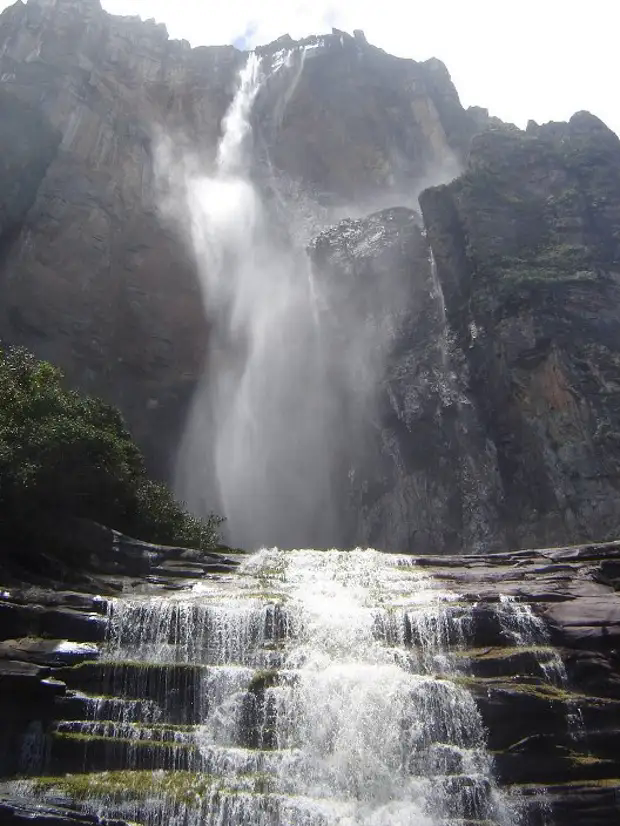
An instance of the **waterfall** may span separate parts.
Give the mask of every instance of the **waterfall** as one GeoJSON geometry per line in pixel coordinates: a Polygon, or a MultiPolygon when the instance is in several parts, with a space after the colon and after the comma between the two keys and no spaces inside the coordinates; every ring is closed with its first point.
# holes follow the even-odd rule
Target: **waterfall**
{"type": "MultiPolygon", "coordinates": [[[[510,826],[513,813],[496,786],[480,714],[467,686],[463,652],[469,642],[473,608],[442,588],[407,557],[372,551],[293,551],[263,550],[245,560],[237,574],[210,578],[176,592],[135,594],[110,601],[108,638],[101,663],[74,668],[75,679],[99,688],[103,696],[89,696],[91,719],[59,724],[59,736],[84,749],[84,769],[104,768],[103,773],[72,775],[49,788],[55,800],[63,789],[80,798],[88,811],[156,826],[203,824],[285,826],[457,826],[470,822],[510,826]]],[[[530,620],[506,601],[496,611],[506,628],[524,634],[530,620]]]]}
{"type": "Polygon", "coordinates": [[[263,199],[252,179],[252,106],[272,69],[264,68],[258,55],[251,53],[239,76],[237,91],[223,120],[214,169],[205,173],[205,165],[170,139],[162,136],[156,154],[156,176],[160,185],[162,214],[183,235],[195,258],[210,331],[204,377],[193,406],[181,449],[177,477],[177,493],[196,513],[217,509],[226,517],[227,541],[244,548],[270,544],[294,547],[300,535],[317,546],[327,543],[332,509],[330,490],[330,448],[326,431],[329,404],[317,317],[314,284],[305,249],[296,249],[278,235],[267,216],[263,199]]]}
{"type": "MultiPolygon", "coordinates": [[[[527,604],[497,589],[475,596],[467,590],[471,581],[440,561],[368,550],[332,551],[270,549],[243,558],[235,573],[210,574],[199,580],[144,580],[108,603],[107,634],[97,657],[55,671],[67,691],[59,696],[49,729],[28,732],[23,770],[38,776],[5,783],[2,792],[58,805],[68,803],[108,823],[120,820],[145,826],[515,826],[544,823],[547,794],[528,770],[527,741],[552,730],[563,751],[584,750],[583,695],[571,690],[559,651],[552,646],[548,628],[527,604]],[[510,722],[512,703],[524,719],[510,722]]],[[[533,776],[557,777],[558,765],[552,761],[549,770],[534,765],[533,776]]]]}

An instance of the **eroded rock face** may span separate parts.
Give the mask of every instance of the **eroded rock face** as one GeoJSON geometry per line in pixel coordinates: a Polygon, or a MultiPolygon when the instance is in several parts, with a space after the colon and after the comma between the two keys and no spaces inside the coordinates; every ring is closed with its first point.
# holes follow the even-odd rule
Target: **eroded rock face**
{"type": "MultiPolygon", "coordinates": [[[[425,191],[420,197],[426,234],[410,212],[386,211],[363,221],[343,223],[318,237],[311,249],[316,266],[329,284],[343,292],[339,302],[376,330],[386,324],[383,357],[375,367],[375,396],[365,416],[363,435],[344,462],[347,471],[334,488],[349,491],[347,524],[342,542],[426,552],[484,551],[618,536],[620,524],[617,506],[620,414],[616,403],[620,345],[620,320],[617,313],[620,270],[620,140],[595,117],[581,112],[567,124],[529,125],[527,132],[498,125],[474,138],[466,172],[449,185],[425,191]]],[[[344,315],[342,348],[355,346],[344,315]]]]}
{"type": "Polygon", "coordinates": [[[617,502],[619,476],[617,379],[620,356],[620,319],[617,313],[620,270],[620,140],[593,116],[580,112],[567,124],[531,125],[526,133],[507,129],[488,130],[474,140],[467,172],[452,184],[423,193],[421,203],[445,299],[447,317],[469,372],[468,393],[495,448],[503,500],[501,519],[509,545],[521,547],[617,536],[620,526],[617,502]]]}
{"type": "MultiPolygon", "coordinates": [[[[198,153],[208,168],[218,142],[221,120],[233,96],[236,76],[247,55],[231,47],[190,48],[188,43],[169,40],[164,26],[130,17],[115,18],[102,11],[98,0],[33,0],[7,8],[0,18],[0,66],[3,119],[0,140],[2,159],[0,302],[0,338],[25,345],[64,369],[70,382],[119,406],[155,472],[169,476],[188,402],[204,365],[207,331],[192,257],[159,219],[153,180],[153,147],[160,129],[198,153]],[[15,142],[14,128],[25,138],[15,142]]],[[[288,62],[266,81],[256,107],[257,176],[265,188],[294,200],[303,192],[312,214],[318,201],[340,204],[393,192],[421,188],[423,178],[441,173],[446,165],[453,171],[473,132],[474,119],[463,110],[444,66],[435,60],[422,64],[390,57],[361,39],[336,33],[297,44],[287,38],[263,49],[266,71],[288,54],[288,62]],[[336,72],[338,84],[324,82],[336,72]]]]}
{"type": "Polygon", "coordinates": [[[172,236],[161,228],[152,194],[151,131],[153,122],[186,123],[185,110],[191,108],[195,127],[213,143],[239,58],[230,49],[193,51],[186,44],[169,42],[164,28],[131,18],[118,20],[103,13],[98,2],[57,1],[10,6],[0,17],[0,69],[3,81],[3,111],[16,112],[25,142],[15,142],[3,126],[2,157],[6,165],[2,212],[13,216],[0,275],[0,328],[3,339],[25,345],[64,368],[70,382],[119,404],[156,470],[163,472],[172,455],[183,406],[200,371],[206,331],[191,261],[172,236]],[[198,95],[201,106],[191,105],[198,95]]]}
{"type": "Polygon", "coordinates": [[[333,397],[342,432],[333,440],[343,448],[334,488],[340,496],[336,510],[340,515],[341,546],[367,545],[383,548],[406,548],[413,552],[448,552],[462,549],[501,549],[504,538],[499,520],[500,487],[493,448],[467,395],[466,362],[455,353],[446,319],[440,286],[437,280],[430,247],[418,213],[402,208],[379,212],[364,220],[345,221],[316,237],[309,250],[331,313],[326,313],[321,331],[334,355],[333,397]]]}
{"type": "Polygon", "coordinates": [[[266,83],[257,100],[255,116],[258,144],[280,175],[300,184],[305,192],[360,213],[378,205],[413,204],[418,192],[429,183],[450,179],[458,172],[478,123],[471,113],[464,110],[444,64],[434,58],[423,63],[392,57],[358,37],[335,31],[332,35],[308,38],[297,43],[286,37],[258,50],[271,65],[285,64],[266,83]]]}
{"type": "Polygon", "coordinates": [[[620,811],[618,784],[618,716],[620,700],[618,645],[620,638],[620,601],[617,584],[618,542],[569,548],[496,554],[491,556],[425,557],[418,560],[439,582],[475,603],[473,624],[467,630],[472,647],[462,653],[468,662],[470,690],[474,693],[489,733],[489,746],[494,754],[498,779],[516,791],[524,806],[524,821],[529,824],[605,824],[617,818],[620,811]]]}

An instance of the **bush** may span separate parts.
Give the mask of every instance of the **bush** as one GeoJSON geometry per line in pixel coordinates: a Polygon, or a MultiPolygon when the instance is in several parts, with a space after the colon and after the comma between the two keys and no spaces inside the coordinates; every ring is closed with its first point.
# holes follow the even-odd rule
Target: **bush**
{"type": "Polygon", "coordinates": [[[100,401],[63,388],[62,371],[21,349],[0,347],[0,521],[12,532],[31,526],[45,514],[89,518],[148,541],[206,549],[214,547],[219,540],[218,528],[222,520],[213,515],[202,522],[189,514],[174,499],[167,487],[148,479],[141,453],[133,442],[118,411],[100,401]]]}

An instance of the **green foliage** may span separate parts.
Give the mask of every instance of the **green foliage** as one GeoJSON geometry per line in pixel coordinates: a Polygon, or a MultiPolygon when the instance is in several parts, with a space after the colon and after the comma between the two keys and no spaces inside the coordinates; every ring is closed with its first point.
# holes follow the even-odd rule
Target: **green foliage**
{"type": "Polygon", "coordinates": [[[178,504],[165,486],[148,479],[141,453],[133,442],[118,411],[100,401],[63,388],[63,374],[49,363],[39,361],[24,350],[0,348],[0,522],[14,531],[33,525],[45,514],[58,514],[92,519],[148,541],[206,549],[217,544],[220,519],[213,515],[204,521],[196,520],[178,504]]]}

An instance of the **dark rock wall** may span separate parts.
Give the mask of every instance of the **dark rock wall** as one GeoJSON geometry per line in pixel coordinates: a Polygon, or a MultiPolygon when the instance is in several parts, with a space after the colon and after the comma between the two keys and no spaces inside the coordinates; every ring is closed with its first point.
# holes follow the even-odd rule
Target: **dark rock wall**
{"type": "MultiPolygon", "coordinates": [[[[304,190],[327,202],[340,203],[354,210],[383,201],[386,206],[413,201],[423,185],[449,179],[457,173],[477,124],[473,116],[463,109],[445,66],[437,59],[421,63],[394,57],[360,40],[342,33],[300,41],[287,69],[277,71],[257,98],[255,116],[259,142],[278,173],[300,184],[304,190]]],[[[296,45],[286,37],[260,50],[269,61],[280,49],[296,45]]]]}
{"type": "Polygon", "coordinates": [[[57,1],[10,6],[0,17],[0,70],[3,80],[0,152],[3,167],[0,216],[10,218],[0,273],[0,335],[4,339],[27,346],[65,369],[69,381],[120,406],[155,470],[165,475],[172,457],[185,406],[202,365],[206,332],[192,261],[175,239],[159,222],[152,190],[151,129],[155,122],[197,130],[213,146],[240,59],[233,49],[190,49],[188,44],[169,41],[163,28],[131,18],[116,19],[103,13],[98,2],[57,1]],[[24,138],[16,142],[11,129],[18,129],[24,138]]]}
{"type": "MultiPolygon", "coordinates": [[[[246,56],[232,47],[191,47],[185,41],[170,41],[164,27],[132,17],[116,18],[103,12],[97,0],[32,0],[9,7],[0,17],[0,72],[3,82],[0,140],[0,216],[3,259],[0,268],[0,337],[26,346],[65,369],[69,381],[120,406],[155,472],[169,474],[186,408],[204,364],[207,333],[192,258],[159,220],[153,188],[152,149],[157,126],[187,142],[208,162],[217,144],[221,120],[234,93],[236,75],[246,56]],[[26,138],[14,141],[13,128],[26,138]]],[[[393,58],[363,42],[335,34],[322,41],[321,48],[304,50],[267,85],[257,106],[257,136],[264,162],[285,190],[298,187],[339,203],[396,187],[406,170],[408,186],[429,170],[463,155],[474,121],[461,107],[446,70],[437,60],[422,64],[393,58]],[[324,82],[335,72],[339,83],[324,82]]],[[[283,43],[265,48],[268,62],[283,43]]]]}
{"type": "MultiPolygon", "coordinates": [[[[422,187],[450,178],[467,162],[465,173],[450,184],[426,190],[421,198],[422,222],[409,210],[390,210],[319,233],[309,250],[331,306],[323,321],[333,352],[333,432],[343,434],[334,461],[334,488],[342,493],[334,542],[426,551],[493,550],[616,536],[620,527],[616,500],[620,455],[618,442],[620,142],[598,119],[581,112],[567,124],[529,125],[526,132],[501,124],[482,109],[463,110],[443,63],[396,59],[356,37],[337,32],[296,43],[285,37],[261,49],[266,65],[291,48],[291,57],[261,88],[254,111],[255,175],[285,239],[288,219],[305,234],[342,214],[359,215],[382,206],[413,205],[422,187]],[[349,366],[361,358],[362,385],[352,386],[349,366]]],[[[153,148],[159,127],[195,149],[209,166],[244,54],[231,47],[196,48],[169,39],[162,25],[102,13],[98,0],[34,0],[8,8],[0,17],[0,338],[27,346],[65,369],[69,382],[119,405],[155,472],[169,477],[186,411],[204,366],[208,334],[192,257],[159,219],[153,181],[153,148]]]]}
{"type": "Polygon", "coordinates": [[[504,129],[489,131],[475,138],[467,171],[452,184],[425,192],[420,200],[445,299],[447,319],[468,367],[468,394],[477,408],[485,430],[495,448],[503,498],[501,517],[510,545],[521,547],[616,536],[620,527],[617,505],[619,460],[617,437],[619,431],[618,380],[620,361],[620,319],[618,315],[620,264],[620,140],[595,118],[582,112],[568,123],[528,128],[527,133],[504,129]]]}
{"type": "Polygon", "coordinates": [[[341,432],[333,442],[342,446],[334,489],[341,498],[337,510],[342,516],[340,543],[346,546],[361,544],[423,552],[463,549],[501,549],[505,538],[499,524],[498,503],[501,495],[493,445],[487,439],[478,415],[467,395],[467,362],[456,353],[446,321],[441,290],[419,214],[402,208],[379,212],[364,220],[346,221],[319,235],[309,250],[331,313],[323,320],[323,334],[332,354],[333,390],[341,432]]]}

